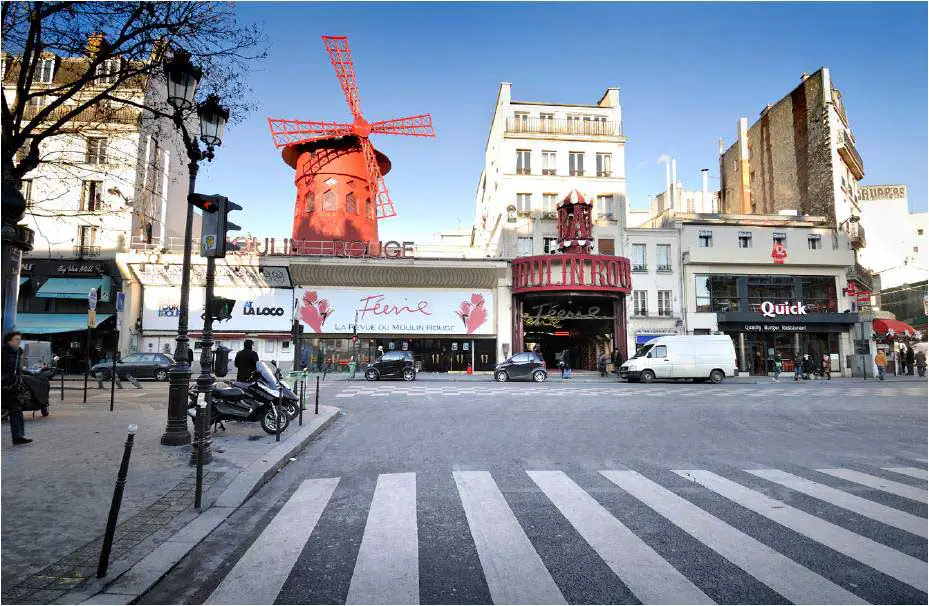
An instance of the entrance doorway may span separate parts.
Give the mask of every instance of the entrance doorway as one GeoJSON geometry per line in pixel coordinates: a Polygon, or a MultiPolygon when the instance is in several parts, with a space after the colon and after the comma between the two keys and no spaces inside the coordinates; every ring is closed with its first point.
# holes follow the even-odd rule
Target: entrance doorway
{"type": "Polygon", "coordinates": [[[601,353],[609,355],[614,346],[614,304],[612,298],[574,294],[558,295],[527,295],[523,301],[523,341],[525,350],[539,351],[549,368],[557,368],[557,355],[565,350],[569,352],[571,368],[582,370],[596,370],[598,359],[601,353]]]}

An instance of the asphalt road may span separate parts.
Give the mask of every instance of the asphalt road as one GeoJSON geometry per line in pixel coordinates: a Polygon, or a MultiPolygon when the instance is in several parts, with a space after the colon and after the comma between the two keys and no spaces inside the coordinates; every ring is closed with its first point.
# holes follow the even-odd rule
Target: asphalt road
{"type": "Polygon", "coordinates": [[[543,384],[445,383],[330,383],[323,386],[323,402],[343,407],[345,414],[213,533],[140,601],[144,603],[746,603],[927,603],[927,389],[925,383],[813,382],[631,385],[563,382],[556,379],[543,384]]]}

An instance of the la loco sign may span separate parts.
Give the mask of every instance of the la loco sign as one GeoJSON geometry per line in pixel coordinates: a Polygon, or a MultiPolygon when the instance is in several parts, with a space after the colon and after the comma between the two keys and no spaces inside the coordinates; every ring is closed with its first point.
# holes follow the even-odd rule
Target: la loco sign
{"type": "MultiPolygon", "coordinates": [[[[214,330],[221,331],[254,332],[290,332],[292,325],[293,291],[289,289],[257,288],[215,288],[215,296],[235,300],[230,319],[214,323],[214,330]]],[[[147,331],[176,331],[180,312],[180,288],[148,287],[144,289],[142,316],[143,329],[147,331]]],[[[203,330],[204,288],[191,288],[189,302],[189,329],[195,331],[203,330]]]]}

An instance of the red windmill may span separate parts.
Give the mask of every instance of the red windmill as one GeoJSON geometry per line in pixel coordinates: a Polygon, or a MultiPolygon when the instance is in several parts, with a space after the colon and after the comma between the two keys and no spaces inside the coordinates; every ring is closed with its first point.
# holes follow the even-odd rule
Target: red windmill
{"type": "Polygon", "coordinates": [[[390,170],[390,162],[384,154],[375,150],[369,139],[373,133],[430,137],[435,137],[430,114],[368,123],[361,113],[358,91],[347,36],[322,36],[353,116],[352,123],[323,122],[276,119],[268,119],[275,146],[282,149],[283,160],[295,170],[295,182],[297,190],[292,239],[311,241],[354,240],[377,242],[377,220],[397,215],[382,176],[390,170]]]}

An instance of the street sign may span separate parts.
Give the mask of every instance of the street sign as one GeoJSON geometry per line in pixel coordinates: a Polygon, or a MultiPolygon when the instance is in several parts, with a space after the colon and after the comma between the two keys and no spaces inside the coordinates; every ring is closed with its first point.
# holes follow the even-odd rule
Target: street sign
{"type": "Polygon", "coordinates": [[[124,292],[121,291],[117,293],[116,304],[116,311],[121,312],[124,310],[125,296],[124,292]]]}
{"type": "Polygon", "coordinates": [[[95,311],[98,299],[97,294],[97,290],[94,288],[89,291],[88,298],[88,310],[95,311]]]}

